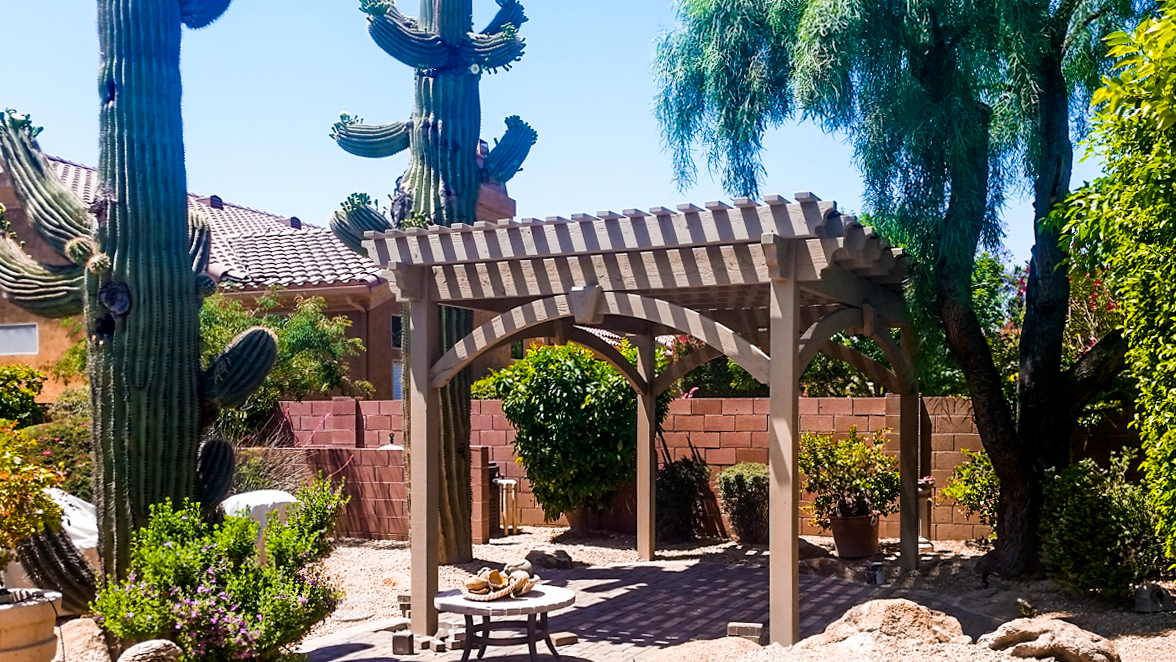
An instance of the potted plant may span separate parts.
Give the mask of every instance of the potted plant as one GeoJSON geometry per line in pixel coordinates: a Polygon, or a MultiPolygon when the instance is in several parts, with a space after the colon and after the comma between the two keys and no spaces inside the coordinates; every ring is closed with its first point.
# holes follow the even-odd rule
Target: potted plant
{"type": "MultiPolygon", "coordinates": [[[[32,459],[37,445],[16,429],[12,421],[1,421],[0,426],[0,569],[5,568],[14,556],[12,551],[19,543],[46,528],[60,526],[61,510],[45,490],[60,483],[61,475],[58,471],[40,466],[32,459]]],[[[7,590],[0,586],[0,661],[47,662],[53,659],[57,647],[54,625],[61,598],[60,593],[35,589],[7,590]]]]}
{"type": "Polygon", "coordinates": [[[854,426],[845,439],[835,442],[831,436],[803,434],[798,462],[805,479],[802,489],[813,494],[813,503],[809,508],[817,525],[832,531],[838,556],[842,558],[861,558],[878,554],[878,518],[895,512],[900,491],[900,481],[896,460],[884,453],[885,430],[875,432],[872,437],[860,436],[854,426]]]}

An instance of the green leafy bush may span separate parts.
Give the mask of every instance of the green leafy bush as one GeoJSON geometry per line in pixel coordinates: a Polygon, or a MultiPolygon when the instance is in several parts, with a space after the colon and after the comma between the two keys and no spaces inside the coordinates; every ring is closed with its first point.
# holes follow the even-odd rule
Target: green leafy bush
{"type": "Polygon", "coordinates": [[[23,427],[41,422],[43,416],[43,409],[36,401],[42,390],[46,375],[26,365],[18,364],[0,365],[0,419],[15,421],[18,427],[23,427]]]}
{"type": "Polygon", "coordinates": [[[992,528],[993,532],[990,537],[995,538],[1000,488],[999,480],[985,451],[971,451],[964,448],[963,452],[967,458],[964,464],[956,466],[949,481],[942,491],[943,495],[955,499],[968,518],[977,513],[981,523],[992,528]]]}
{"type": "Polygon", "coordinates": [[[169,502],[153,506],[149,526],[133,534],[131,571],[125,581],[109,581],[91,605],[102,627],[115,636],[128,641],[158,638],[173,640],[183,649],[185,662],[218,662],[236,659],[275,659],[286,646],[298,642],[308,630],[332,612],[341,596],[312,564],[330,552],[328,536],[346,500],[341,490],[320,479],[298,493],[300,503],[289,508],[287,522],[271,517],[264,531],[268,561],[260,564],[256,548],[257,524],[247,517],[228,516],[221,524],[210,525],[201,518],[199,504],[187,502],[177,510],[169,502]]]}
{"type": "Polygon", "coordinates": [[[747,544],[764,544],[768,538],[769,478],[768,466],[758,463],[741,463],[721,471],[717,480],[721,505],[728,518],[736,538],[741,542],[747,544]]]}
{"type": "Polygon", "coordinates": [[[706,514],[704,504],[711,493],[709,484],[710,468],[695,450],[692,456],[670,461],[667,454],[666,461],[656,475],[656,514],[658,539],[674,542],[692,539],[702,530],[706,514]]]}
{"type": "Polygon", "coordinates": [[[11,550],[24,540],[47,528],[56,528],[60,525],[61,510],[45,490],[58,484],[61,477],[57,471],[39,465],[35,460],[37,448],[24,432],[16,429],[11,421],[0,421],[0,569],[4,568],[11,559],[11,550]]]}
{"type": "Polygon", "coordinates": [[[88,418],[70,417],[29,427],[25,430],[36,446],[36,462],[42,466],[59,470],[62,474],[61,489],[81,499],[88,501],[92,501],[92,445],[88,418]]]}
{"type": "Polygon", "coordinates": [[[814,494],[811,510],[814,523],[826,529],[830,526],[829,518],[833,516],[848,517],[874,514],[887,515],[896,512],[900,486],[896,460],[884,453],[885,431],[877,431],[871,439],[858,434],[854,426],[844,440],[834,441],[832,437],[805,433],[801,439],[798,465],[805,478],[800,489],[814,494]]]}
{"type": "Polygon", "coordinates": [[[1042,515],[1042,536],[1047,568],[1058,581],[1079,590],[1093,590],[1108,596],[1128,596],[1134,583],[1156,577],[1163,567],[1163,542],[1156,531],[1157,518],[1149,506],[1144,488],[1128,481],[1125,476],[1131,457],[1130,453],[1112,457],[1110,469],[1104,469],[1088,458],[1047,477],[1042,515]]]}
{"type": "Polygon", "coordinates": [[[66,388],[59,393],[56,401],[49,406],[48,413],[50,420],[57,421],[71,419],[89,420],[92,416],[91,401],[91,393],[88,387],[66,388]]]}

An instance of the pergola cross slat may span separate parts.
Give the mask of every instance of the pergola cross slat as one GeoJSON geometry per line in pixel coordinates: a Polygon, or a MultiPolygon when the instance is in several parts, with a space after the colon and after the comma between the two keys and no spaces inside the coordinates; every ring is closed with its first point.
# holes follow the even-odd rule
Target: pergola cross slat
{"type": "Polygon", "coordinates": [[[555,217],[365,234],[364,249],[388,273],[390,286],[401,301],[409,301],[409,443],[413,449],[411,520],[413,631],[426,636],[436,629],[437,542],[436,499],[439,389],[481,354],[518,339],[546,335],[581,344],[619,368],[638,394],[638,554],[647,560],[655,557],[655,397],[689,370],[724,354],[769,387],[771,640],[786,644],[798,639],[799,427],[799,375],[818,352],[845,361],[900,397],[901,548],[903,565],[913,568],[917,562],[918,394],[911,362],[889,332],[906,324],[901,288],[909,267],[907,257],[878,234],[804,191],[793,201],[767,195],[763,204],[748,199],[664,208],[555,217]],[[432,336],[440,304],[490,312],[491,318],[448,349],[439,347],[432,336]],[[655,375],[655,336],[664,332],[694,336],[706,345],[655,375]],[[878,342],[892,368],[830,339],[841,331],[867,336],[878,342]],[[628,334],[639,355],[636,367],[585,326],[628,334]]]}

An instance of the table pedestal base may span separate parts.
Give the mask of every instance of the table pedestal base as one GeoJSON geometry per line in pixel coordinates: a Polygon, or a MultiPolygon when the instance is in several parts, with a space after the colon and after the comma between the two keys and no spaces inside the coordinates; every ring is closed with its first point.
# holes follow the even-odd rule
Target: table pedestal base
{"type": "Polygon", "coordinates": [[[487,646],[501,646],[527,644],[532,662],[537,661],[537,640],[541,637],[557,661],[560,657],[550,637],[546,612],[528,615],[527,622],[509,621],[492,624],[489,616],[482,616],[481,624],[475,624],[474,616],[465,614],[466,630],[462,662],[468,662],[471,651],[477,646],[479,660],[483,657],[487,646]],[[503,638],[490,638],[489,631],[496,630],[521,629],[526,628],[526,636],[503,638]]]}

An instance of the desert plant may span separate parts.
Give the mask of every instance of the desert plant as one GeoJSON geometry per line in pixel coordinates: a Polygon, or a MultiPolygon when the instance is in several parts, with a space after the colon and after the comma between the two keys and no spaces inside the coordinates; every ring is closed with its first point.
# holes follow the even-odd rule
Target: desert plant
{"type": "Polygon", "coordinates": [[[92,416],[89,388],[77,387],[65,389],[59,393],[57,400],[48,407],[48,417],[53,421],[76,419],[88,421],[92,416]]]}
{"type": "Polygon", "coordinates": [[[92,500],[92,473],[93,469],[90,421],[79,417],[71,417],[29,427],[25,431],[36,447],[35,461],[42,466],[58,470],[63,477],[59,488],[81,499],[88,501],[92,500]]]}
{"type": "Polygon", "coordinates": [[[747,544],[764,544],[768,539],[769,477],[768,466],[758,463],[741,463],[723,470],[718,476],[719,497],[723,510],[726,514],[736,537],[741,542],[747,544]]]}
{"type": "Polygon", "coordinates": [[[35,458],[37,451],[36,445],[22,431],[16,430],[11,421],[0,421],[0,569],[4,568],[12,558],[12,550],[25,540],[48,528],[55,529],[60,525],[61,510],[45,490],[60,483],[61,476],[58,471],[40,465],[35,458]]]}
{"type": "Polygon", "coordinates": [[[985,451],[974,451],[963,449],[966,461],[953,469],[951,478],[942,491],[943,495],[954,499],[968,517],[978,513],[981,523],[994,529],[991,536],[995,538],[1000,488],[1000,482],[985,451]]]}
{"type": "Polygon", "coordinates": [[[1124,453],[1111,458],[1110,468],[1101,468],[1089,457],[1059,472],[1047,474],[1042,523],[1042,533],[1047,569],[1059,582],[1082,591],[1095,591],[1108,596],[1126,597],[1135,583],[1156,577],[1163,567],[1163,540],[1157,533],[1157,516],[1149,506],[1145,489],[1127,480],[1126,475],[1133,453],[1124,453]]]}
{"type": "Polygon", "coordinates": [[[885,430],[875,432],[872,439],[859,435],[853,426],[845,439],[836,442],[831,435],[802,434],[798,465],[805,477],[800,489],[814,494],[813,503],[809,508],[813,514],[813,522],[823,528],[830,528],[829,517],[846,517],[879,514],[886,515],[896,512],[900,486],[896,460],[884,453],[885,430]]]}
{"type": "Polygon", "coordinates": [[[692,539],[703,527],[706,515],[705,504],[711,493],[709,482],[710,468],[695,448],[690,456],[671,461],[663,446],[663,465],[658,471],[656,479],[656,505],[657,535],[660,540],[679,541],[692,539]]]}
{"type": "Polygon", "coordinates": [[[287,520],[271,517],[264,530],[268,561],[260,563],[255,542],[259,526],[248,517],[230,516],[215,526],[202,519],[200,505],[188,502],[175,509],[169,501],[153,506],[149,525],[133,534],[131,571],[126,580],[112,582],[103,588],[92,606],[103,628],[122,640],[157,638],[173,640],[183,649],[185,662],[217,662],[236,659],[270,660],[278,656],[286,645],[298,642],[309,629],[332,612],[341,596],[312,564],[330,552],[329,536],[336,518],[346,501],[341,489],[321,479],[299,491],[299,503],[289,508],[287,520]]]}
{"type": "Polygon", "coordinates": [[[10,365],[0,365],[0,419],[15,421],[18,427],[23,427],[41,422],[44,412],[42,406],[35,399],[40,395],[46,376],[42,373],[26,365],[12,364],[10,365]]]}

